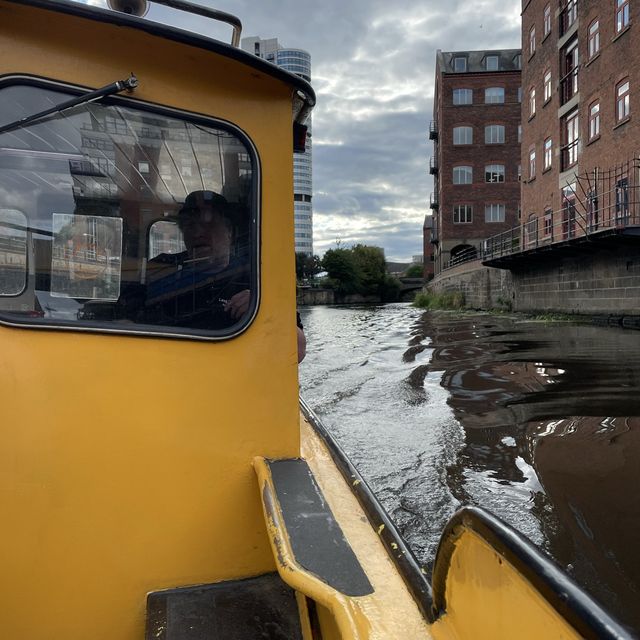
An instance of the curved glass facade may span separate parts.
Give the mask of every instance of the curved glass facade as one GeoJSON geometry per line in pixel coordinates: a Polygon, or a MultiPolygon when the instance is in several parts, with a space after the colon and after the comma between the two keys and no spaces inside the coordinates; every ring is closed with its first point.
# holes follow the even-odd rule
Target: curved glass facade
{"type": "MultiPolygon", "coordinates": [[[[312,175],[312,141],[311,118],[307,123],[308,128],[305,153],[294,153],[294,203],[295,225],[295,251],[309,254],[313,253],[312,175]]],[[[311,57],[309,53],[300,49],[282,48],[278,42],[277,38],[263,39],[256,37],[250,37],[242,39],[242,48],[249,52],[275,64],[288,71],[300,76],[307,81],[311,82],[311,57]]]]}

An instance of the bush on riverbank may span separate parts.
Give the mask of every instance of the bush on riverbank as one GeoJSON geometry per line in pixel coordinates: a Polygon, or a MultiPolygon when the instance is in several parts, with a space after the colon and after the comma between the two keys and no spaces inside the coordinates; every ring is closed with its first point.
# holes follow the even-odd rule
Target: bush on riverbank
{"type": "Polygon", "coordinates": [[[418,293],[414,299],[413,306],[420,308],[430,309],[453,310],[458,310],[464,308],[464,297],[463,293],[459,291],[440,293],[426,292],[418,293]]]}

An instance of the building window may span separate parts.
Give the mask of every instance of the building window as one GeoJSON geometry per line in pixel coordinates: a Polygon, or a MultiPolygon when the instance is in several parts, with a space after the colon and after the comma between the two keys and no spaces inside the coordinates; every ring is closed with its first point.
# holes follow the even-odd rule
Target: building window
{"type": "Polygon", "coordinates": [[[543,221],[543,237],[547,238],[552,236],[553,218],[553,213],[551,209],[547,208],[545,211],[543,221]]]}
{"type": "Polygon", "coordinates": [[[565,10],[565,26],[564,33],[576,22],[577,18],[577,0],[568,0],[565,10]]]}
{"type": "Polygon", "coordinates": [[[513,63],[516,69],[521,69],[522,61],[522,55],[520,54],[516,54],[513,59],[513,63]]]}
{"type": "Polygon", "coordinates": [[[485,57],[485,67],[487,71],[499,71],[499,56],[494,55],[490,55],[485,57]]]}
{"type": "Polygon", "coordinates": [[[594,57],[599,51],[600,47],[599,20],[595,19],[589,26],[588,31],[588,54],[590,59],[594,57]]]}
{"type": "Polygon", "coordinates": [[[535,52],[536,48],[536,41],[535,26],[532,26],[529,32],[529,53],[531,57],[535,52]]]}
{"type": "Polygon", "coordinates": [[[465,145],[473,143],[473,128],[468,126],[459,126],[453,128],[453,145],[465,145]]]}
{"type": "Polygon", "coordinates": [[[589,139],[592,140],[598,137],[600,133],[600,122],[599,101],[591,104],[589,108],[589,139]]]}
{"type": "Polygon", "coordinates": [[[520,124],[518,124],[517,131],[517,140],[520,144],[521,141],[522,135],[522,125],[520,124]]]}
{"type": "Polygon", "coordinates": [[[467,224],[472,222],[472,205],[455,205],[453,208],[453,222],[456,224],[467,224]]]}
{"type": "Polygon", "coordinates": [[[552,165],[552,138],[546,138],[544,144],[544,170],[550,169],[552,165]]]}
{"type": "Polygon", "coordinates": [[[570,44],[561,51],[562,79],[560,82],[561,98],[561,103],[564,104],[570,100],[578,91],[579,86],[578,81],[579,57],[578,42],[575,38],[570,44]]]}
{"type": "Polygon", "coordinates": [[[492,222],[505,222],[505,204],[486,204],[485,207],[485,222],[491,223],[492,222]]]}
{"type": "Polygon", "coordinates": [[[552,96],[552,77],[551,72],[549,69],[544,76],[544,101],[545,105],[551,98],[552,96]]]}
{"type": "Polygon", "coordinates": [[[138,161],[138,172],[141,174],[149,174],[150,170],[150,167],[149,162],[144,161],[140,161],[139,163],[138,161]]]}
{"type": "Polygon", "coordinates": [[[531,180],[536,177],[536,152],[535,147],[529,150],[529,179],[531,180]]]}
{"type": "Polygon", "coordinates": [[[617,181],[615,192],[615,204],[616,222],[628,222],[629,214],[629,197],[628,178],[625,177],[617,181]]]}
{"type": "Polygon", "coordinates": [[[552,22],[551,19],[551,9],[550,5],[546,5],[544,9],[544,28],[543,30],[545,38],[551,31],[552,22]]]}
{"type": "Polygon", "coordinates": [[[473,100],[473,93],[472,89],[464,89],[461,88],[457,89],[453,89],[453,105],[468,105],[472,104],[473,100]]]}
{"type": "Polygon", "coordinates": [[[529,118],[535,116],[536,110],[536,92],[535,88],[531,88],[530,90],[529,101],[529,118]]]}
{"type": "Polygon", "coordinates": [[[467,57],[456,56],[453,60],[453,67],[455,72],[467,72],[467,57]]]}
{"type": "Polygon", "coordinates": [[[577,163],[578,158],[579,140],[579,123],[578,112],[575,111],[563,119],[562,129],[564,141],[564,145],[562,151],[562,169],[563,171],[577,163]]]}
{"type": "Polygon", "coordinates": [[[616,33],[620,32],[627,27],[629,23],[630,13],[630,4],[629,0],[616,0],[616,33]]]}
{"type": "Polygon", "coordinates": [[[500,144],[505,142],[505,127],[502,125],[489,125],[485,127],[485,144],[500,144]]]}
{"type": "Polygon", "coordinates": [[[466,184],[472,184],[473,180],[473,170],[471,166],[457,166],[453,168],[453,184],[459,185],[466,184]]]}
{"type": "Polygon", "coordinates": [[[490,183],[503,183],[505,180],[505,165],[497,164],[490,165],[485,165],[485,182],[490,183]]]}
{"type": "Polygon", "coordinates": [[[629,117],[630,113],[630,98],[629,94],[630,84],[628,79],[625,79],[616,86],[616,118],[619,123],[629,117]]]}
{"type": "Polygon", "coordinates": [[[517,89],[517,102],[520,103],[522,102],[522,88],[520,85],[517,89]]]}
{"type": "Polygon", "coordinates": [[[504,103],[505,99],[505,92],[504,88],[500,87],[491,87],[485,89],[485,104],[495,104],[504,103]]]}

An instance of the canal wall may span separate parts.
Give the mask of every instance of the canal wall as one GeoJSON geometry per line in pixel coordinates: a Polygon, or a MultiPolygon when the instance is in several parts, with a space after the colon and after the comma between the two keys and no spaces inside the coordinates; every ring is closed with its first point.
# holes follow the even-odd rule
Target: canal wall
{"type": "Polygon", "coordinates": [[[524,262],[510,271],[483,266],[479,260],[459,265],[435,277],[428,288],[436,293],[444,292],[461,291],[465,298],[465,307],[486,310],[500,308],[526,312],[553,312],[615,317],[623,324],[632,326],[633,322],[622,322],[625,316],[640,316],[640,249],[632,246],[619,246],[611,249],[601,249],[589,254],[562,258],[549,256],[548,261],[529,264],[524,262]]]}

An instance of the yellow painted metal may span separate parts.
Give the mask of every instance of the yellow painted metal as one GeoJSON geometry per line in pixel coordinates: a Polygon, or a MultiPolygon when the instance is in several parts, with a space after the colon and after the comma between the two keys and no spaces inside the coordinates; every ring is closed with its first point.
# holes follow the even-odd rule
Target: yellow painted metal
{"type": "MultiPolygon", "coordinates": [[[[428,627],[381,542],[377,533],[373,530],[350,488],[336,467],[326,448],[306,421],[301,420],[301,450],[324,496],[343,532],[374,588],[374,593],[360,597],[349,597],[341,594],[296,565],[278,509],[274,509],[275,514],[266,512],[274,556],[281,559],[278,563],[278,569],[283,580],[320,604],[319,619],[327,639],[340,638],[344,640],[430,638],[428,627]],[[331,619],[336,623],[333,629],[331,619]]],[[[255,464],[261,487],[270,486],[270,472],[262,460],[257,460],[255,464]]]]}
{"type": "Polygon", "coordinates": [[[439,640],[454,638],[473,638],[477,640],[490,640],[503,639],[536,640],[551,638],[558,640],[576,639],[581,637],[523,576],[519,571],[502,557],[484,540],[473,531],[465,530],[457,539],[446,582],[446,596],[447,610],[433,627],[433,636],[439,640]]]}
{"type": "Polygon", "coordinates": [[[143,637],[146,593],[152,590],[258,574],[274,569],[250,462],[257,455],[295,457],[299,450],[294,274],[291,147],[291,90],[281,82],[214,54],[128,29],[0,1],[0,75],[27,74],[95,88],[136,73],[141,84],[134,98],[229,120],[245,131],[255,144],[262,163],[262,286],[259,312],[252,326],[241,336],[223,344],[0,327],[0,380],[2,415],[0,423],[0,510],[3,522],[0,537],[0,627],[3,637],[25,640],[107,638],[130,639],[143,637]]]}

